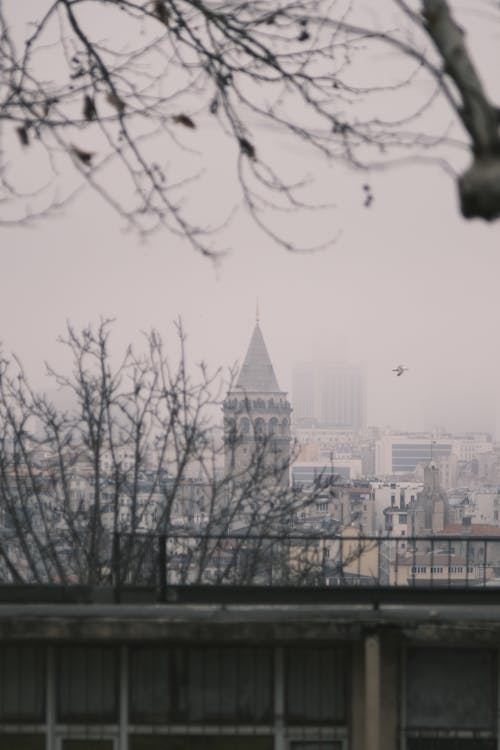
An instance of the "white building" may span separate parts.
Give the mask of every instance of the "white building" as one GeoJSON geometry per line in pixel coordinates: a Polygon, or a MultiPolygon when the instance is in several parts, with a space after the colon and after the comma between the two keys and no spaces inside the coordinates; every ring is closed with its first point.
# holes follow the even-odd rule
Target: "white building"
{"type": "Polygon", "coordinates": [[[386,434],[376,441],[375,450],[375,471],[377,476],[384,477],[414,473],[419,466],[423,466],[433,461],[439,465],[443,487],[451,487],[455,478],[457,462],[469,462],[478,457],[476,456],[492,451],[492,443],[488,436],[481,434],[463,437],[445,436],[435,437],[430,434],[386,434]]]}
{"type": "Polygon", "coordinates": [[[320,482],[326,480],[330,477],[339,476],[344,480],[357,480],[362,478],[362,467],[360,458],[340,457],[335,457],[332,462],[318,461],[311,462],[299,461],[295,462],[291,467],[292,473],[292,484],[296,486],[311,485],[318,481],[320,482]]]}
{"type": "Polygon", "coordinates": [[[464,519],[469,519],[467,523],[478,524],[487,524],[500,527],[500,490],[496,488],[483,488],[483,489],[464,491],[464,496],[461,498],[456,498],[453,504],[456,523],[463,523],[464,519]]]}
{"type": "MultiPolygon", "coordinates": [[[[417,495],[423,488],[423,482],[370,482],[374,498],[375,518],[375,529],[376,533],[386,533],[386,516],[384,512],[388,507],[392,517],[398,528],[406,528],[406,519],[398,517],[405,515],[407,506],[415,500],[417,495]]],[[[393,535],[397,535],[395,530],[393,535]]]]}

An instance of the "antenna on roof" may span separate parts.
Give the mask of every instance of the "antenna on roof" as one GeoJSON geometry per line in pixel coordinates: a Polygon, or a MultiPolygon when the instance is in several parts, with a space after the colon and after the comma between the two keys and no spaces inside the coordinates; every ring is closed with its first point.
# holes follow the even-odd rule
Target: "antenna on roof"
{"type": "Polygon", "coordinates": [[[256,323],[258,324],[260,321],[260,316],[259,303],[259,299],[257,296],[256,307],[256,323]]]}

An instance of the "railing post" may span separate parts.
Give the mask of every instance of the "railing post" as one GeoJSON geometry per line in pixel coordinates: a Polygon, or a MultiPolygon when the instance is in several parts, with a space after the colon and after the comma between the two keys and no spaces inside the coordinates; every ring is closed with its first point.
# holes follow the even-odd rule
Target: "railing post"
{"type": "Polygon", "coordinates": [[[382,570],[381,551],[382,547],[382,543],[380,537],[377,540],[377,584],[379,587],[381,586],[382,570]]]}
{"type": "Polygon", "coordinates": [[[483,589],[486,585],[487,575],[486,576],[487,560],[487,549],[488,541],[486,538],[484,541],[484,548],[483,553],[484,551],[483,560],[483,589]]]}
{"type": "Polygon", "coordinates": [[[270,555],[269,576],[269,585],[273,585],[274,562],[274,540],[271,540],[270,545],[270,555]]]}
{"type": "Polygon", "coordinates": [[[417,542],[415,537],[412,537],[412,585],[415,586],[416,584],[416,546],[417,542]]]}
{"type": "Polygon", "coordinates": [[[430,569],[430,587],[433,588],[434,582],[434,573],[433,571],[435,566],[434,565],[434,539],[431,539],[431,548],[430,569]]]}
{"type": "Polygon", "coordinates": [[[120,533],[115,531],[113,535],[112,560],[112,568],[114,579],[114,594],[115,602],[118,603],[121,601],[121,576],[120,553],[120,533]]]}
{"type": "Polygon", "coordinates": [[[448,588],[452,587],[451,586],[451,569],[450,571],[451,565],[451,542],[452,541],[448,540],[448,588]]]}
{"type": "Polygon", "coordinates": [[[340,586],[340,581],[344,582],[343,559],[343,551],[344,553],[343,546],[344,538],[340,536],[339,541],[339,572],[340,570],[339,584],[340,586]]]}
{"type": "Polygon", "coordinates": [[[160,535],[158,540],[159,542],[159,573],[160,595],[160,599],[162,603],[165,603],[167,599],[167,560],[166,549],[167,539],[166,535],[160,535]]]}
{"type": "Polygon", "coordinates": [[[469,584],[469,545],[470,539],[466,539],[466,563],[465,561],[466,568],[466,585],[468,588],[469,584]]]}
{"type": "Polygon", "coordinates": [[[395,570],[395,577],[394,584],[397,588],[399,585],[399,550],[400,540],[399,538],[394,542],[395,556],[395,562],[394,566],[395,570]]]}

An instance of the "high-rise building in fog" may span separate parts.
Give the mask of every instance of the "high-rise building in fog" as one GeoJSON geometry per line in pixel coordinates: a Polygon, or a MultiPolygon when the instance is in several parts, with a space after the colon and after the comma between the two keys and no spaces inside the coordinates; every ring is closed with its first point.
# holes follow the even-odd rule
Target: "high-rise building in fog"
{"type": "Polygon", "coordinates": [[[293,404],[296,425],[305,427],[310,426],[322,426],[347,430],[363,430],[366,426],[366,380],[364,368],[360,365],[306,363],[294,364],[292,376],[293,404]]]}

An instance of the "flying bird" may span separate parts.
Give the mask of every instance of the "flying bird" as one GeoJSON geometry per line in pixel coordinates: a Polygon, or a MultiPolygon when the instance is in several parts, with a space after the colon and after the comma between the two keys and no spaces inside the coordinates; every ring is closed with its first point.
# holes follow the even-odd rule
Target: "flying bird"
{"type": "Polygon", "coordinates": [[[394,367],[392,371],[397,373],[397,377],[400,377],[404,372],[408,370],[408,368],[403,366],[404,365],[398,365],[395,369],[394,367]]]}

